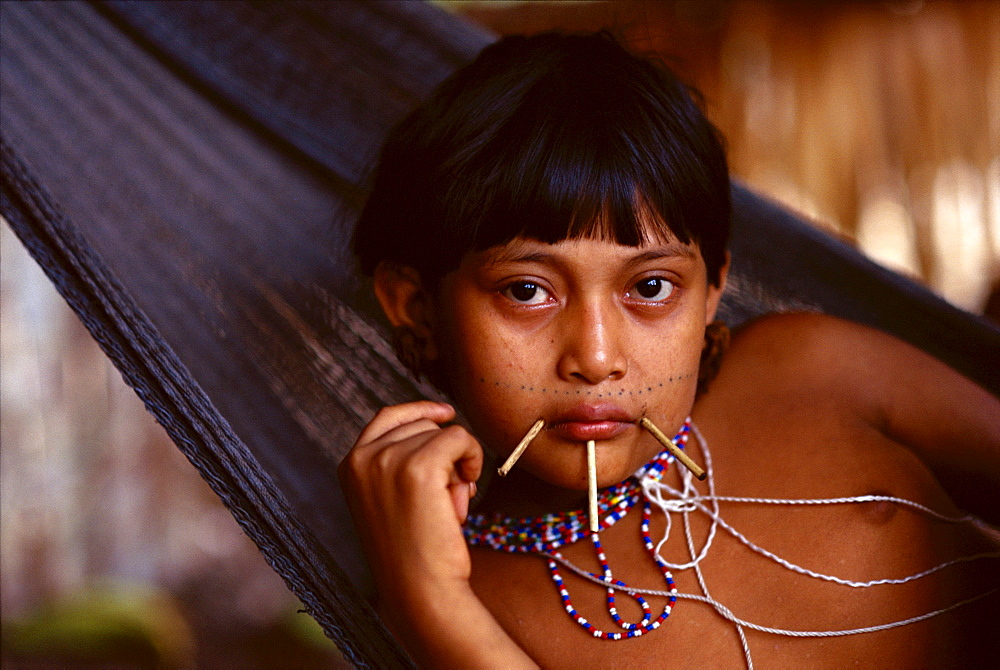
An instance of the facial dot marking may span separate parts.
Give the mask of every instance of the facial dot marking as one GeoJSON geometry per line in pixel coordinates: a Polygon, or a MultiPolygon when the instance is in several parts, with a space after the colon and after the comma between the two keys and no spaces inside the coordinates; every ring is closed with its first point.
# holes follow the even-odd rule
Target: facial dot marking
{"type": "MultiPolygon", "coordinates": [[[[622,397],[626,395],[633,396],[641,396],[644,392],[652,393],[654,386],[647,386],[646,388],[628,389],[620,386],[616,395],[614,389],[600,392],[585,390],[585,395],[600,398],[622,397]]],[[[536,387],[525,384],[520,385],[508,383],[498,380],[494,380],[493,385],[498,388],[519,389],[525,391],[535,392],[536,387]]],[[[688,374],[672,375],[668,378],[666,383],[678,382],[689,379],[694,379],[697,375],[693,372],[688,374]]],[[[566,396],[573,395],[584,395],[584,389],[559,390],[554,388],[550,391],[555,395],[562,394],[566,396]]],[[[536,389],[545,395],[549,392],[548,387],[540,387],[536,389]]],[[[665,387],[665,382],[657,382],[657,387],[661,388],[665,387]]],[[[483,377],[479,377],[480,382],[485,384],[489,381],[483,377]]]]}

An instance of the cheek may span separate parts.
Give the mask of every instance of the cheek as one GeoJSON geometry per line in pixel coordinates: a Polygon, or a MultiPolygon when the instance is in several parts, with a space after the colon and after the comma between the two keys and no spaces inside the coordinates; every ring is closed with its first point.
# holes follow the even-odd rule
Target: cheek
{"type": "Polygon", "coordinates": [[[498,439],[503,442],[520,438],[525,423],[529,424],[539,417],[541,395],[550,397],[554,392],[553,384],[542,384],[543,375],[540,352],[501,337],[480,337],[466,346],[454,350],[456,364],[454,381],[459,402],[473,426],[489,444],[498,439]]]}
{"type": "Polygon", "coordinates": [[[467,317],[456,322],[443,339],[445,344],[441,352],[456,401],[477,432],[488,441],[494,437],[496,432],[490,428],[507,422],[512,416],[516,423],[520,415],[532,413],[530,394],[527,389],[538,375],[539,356],[530,354],[539,352],[537,348],[508,336],[492,320],[472,317],[467,317]]]}
{"type": "Polygon", "coordinates": [[[666,333],[652,329],[640,337],[634,339],[630,351],[630,373],[637,377],[654,378],[688,376],[692,373],[696,374],[704,341],[704,327],[695,322],[688,322],[666,333]]]}

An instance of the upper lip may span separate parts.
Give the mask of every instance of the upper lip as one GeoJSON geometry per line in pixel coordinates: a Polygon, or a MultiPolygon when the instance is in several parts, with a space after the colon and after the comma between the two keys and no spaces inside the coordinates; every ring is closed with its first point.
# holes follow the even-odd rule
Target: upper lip
{"type": "Polygon", "coordinates": [[[567,423],[586,423],[606,421],[635,423],[635,419],[621,407],[613,403],[597,403],[595,404],[580,404],[558,415],[550,421],[550,425],[557,425],[567,423]]]}

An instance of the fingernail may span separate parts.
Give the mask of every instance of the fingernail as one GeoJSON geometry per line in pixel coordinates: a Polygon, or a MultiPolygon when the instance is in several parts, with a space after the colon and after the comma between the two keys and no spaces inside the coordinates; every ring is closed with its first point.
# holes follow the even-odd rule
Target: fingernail
{"type": "Polygon", "coordinates": [[[476,482],[470,482],[469,485],[469,495],[470,499],[475,497],[475,496],[477,492],[477,486],[476,482]]]}

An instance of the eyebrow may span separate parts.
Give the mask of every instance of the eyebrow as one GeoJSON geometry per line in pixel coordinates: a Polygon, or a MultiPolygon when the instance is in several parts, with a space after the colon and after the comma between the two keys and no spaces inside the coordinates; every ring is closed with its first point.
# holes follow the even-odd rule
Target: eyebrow
{"type": "Polygon", "coordinates": [[[672,243],[647,250],[630,259],[629,262],[637,264],[647,261],[656,260],[662,258],[682,257],[694,260],[698,258],[693,246],[676,243],[672,243]]]}
{"type": "MultiPolygon", "coordinates": [[[[692,246],[678,243],[668,243],[642,252],[632,257],[625,259],[625,264],[634,265],[665,258],[673,258],[680,257],[694,260],[698,257],[692,246]]],[[[533,251],[521,253],[516,249],[506,249],[496,254],[490,261],[491,265],[506,263],[536,263],[549,264],[558,263],[558,256],[542,251],[533,251]]]]}

